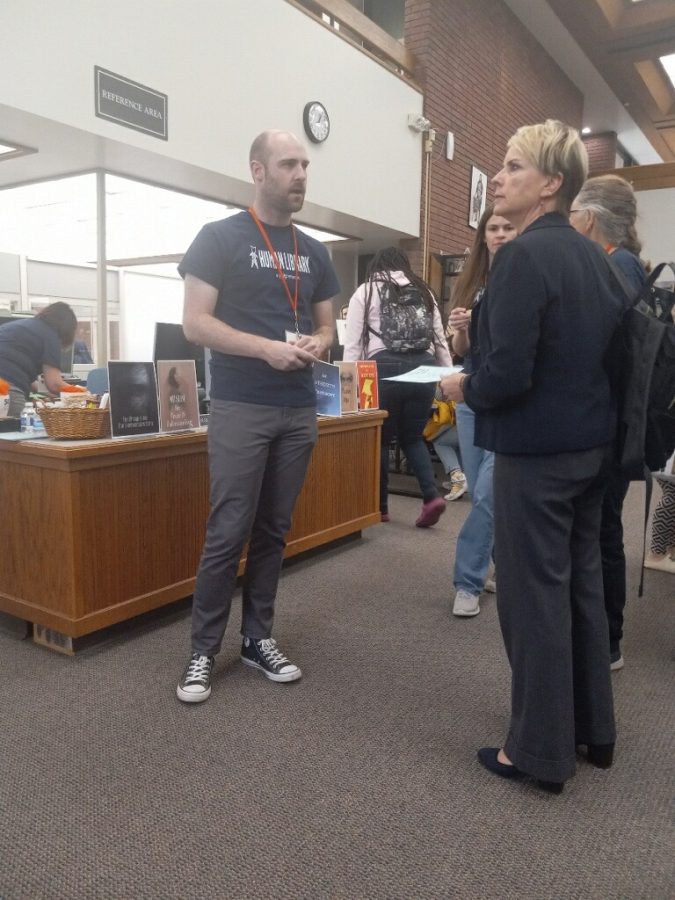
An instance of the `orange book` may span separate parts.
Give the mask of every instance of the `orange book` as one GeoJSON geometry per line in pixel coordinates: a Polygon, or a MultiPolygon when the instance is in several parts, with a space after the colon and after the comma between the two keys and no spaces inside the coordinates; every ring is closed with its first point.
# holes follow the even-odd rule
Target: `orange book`
{"type": "Polygon", "coordinates": [[[372,360],[361,360],[356,363],[357,368],[358,384],[359,410],[379,409],[379,402],[377,372],[377,363],[372,360]]]}

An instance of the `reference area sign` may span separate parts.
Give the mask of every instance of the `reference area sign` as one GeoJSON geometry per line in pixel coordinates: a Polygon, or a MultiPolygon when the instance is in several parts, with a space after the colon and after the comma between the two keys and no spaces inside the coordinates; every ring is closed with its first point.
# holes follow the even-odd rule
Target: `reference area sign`
{"type": "Polygon", "coordinates": [[[129,79],[95,66],[96,116],[115,122],[119,124],[154,136],[164,140],[168,139],[167,108],[168,104],[168,96],[129,79]]]}

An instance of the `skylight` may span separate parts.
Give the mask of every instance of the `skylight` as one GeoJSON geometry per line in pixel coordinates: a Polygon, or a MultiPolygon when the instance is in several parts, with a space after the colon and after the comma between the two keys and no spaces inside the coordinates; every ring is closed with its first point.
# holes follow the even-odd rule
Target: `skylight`
{"type": "Polygon", "coordinates": [[[664,68],[673,88],[675,88],[675,54],[671,54],[667,56],[660,57],[660,61],[664,68]]]}

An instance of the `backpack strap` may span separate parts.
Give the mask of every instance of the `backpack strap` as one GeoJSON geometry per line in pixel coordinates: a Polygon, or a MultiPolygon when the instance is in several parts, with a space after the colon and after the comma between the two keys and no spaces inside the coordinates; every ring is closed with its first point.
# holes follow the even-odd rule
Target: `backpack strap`
{"type": "Polygon", "coordinates": [[[645,463],[644,470],[645,492],[645,507],[643,537],[643,547],[641,561],[640,579],[638,589],[638,597],[642,598],[643,594],[644,580],[644,566],[646,555],[646,540],[653,485],[653,481],[652,474],[645,463]]]}
{"type": "Polygon", "coordinates": [[[669,267],[675,276],[675,263],[671,262],[664,262],[656,266],[649,274],[646,281],[646,286],[652,287],[658,279],[665,267],[669,267]]]}

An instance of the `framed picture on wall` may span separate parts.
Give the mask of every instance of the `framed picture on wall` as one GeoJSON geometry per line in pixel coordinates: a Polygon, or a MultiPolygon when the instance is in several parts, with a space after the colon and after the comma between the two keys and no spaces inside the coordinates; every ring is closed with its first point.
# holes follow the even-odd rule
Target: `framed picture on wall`
{"type": "Polygon", "coordinates": [[[472,165],[471,172],[471,181],[469,203],[469,216],[468,223],[470,227],[476,229],[486,206],[487,190],[487,175],[472,165]]]}

